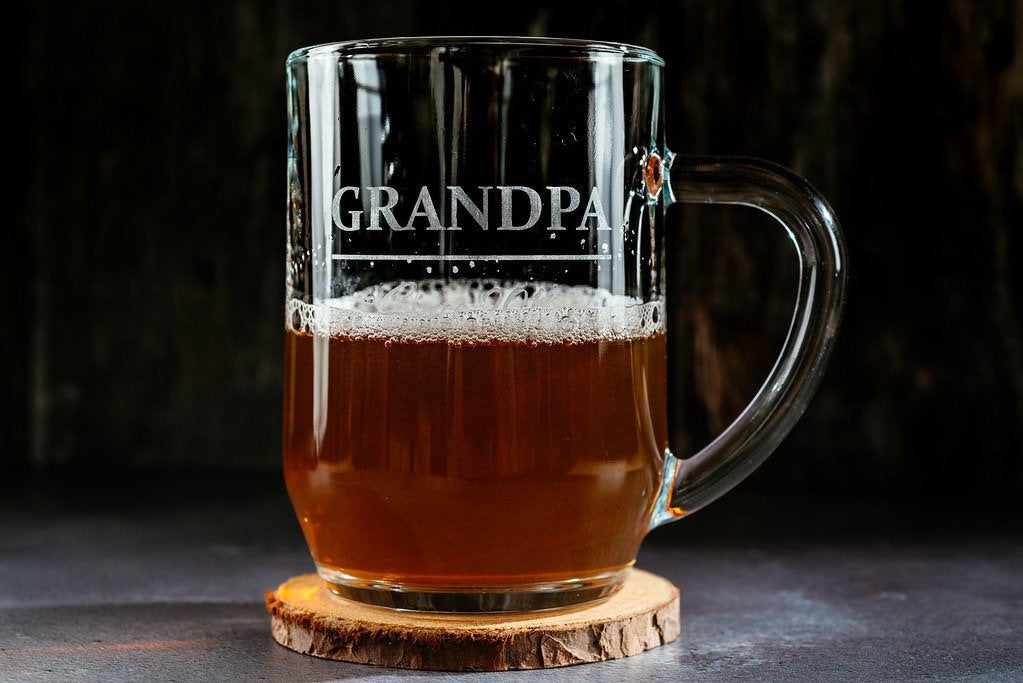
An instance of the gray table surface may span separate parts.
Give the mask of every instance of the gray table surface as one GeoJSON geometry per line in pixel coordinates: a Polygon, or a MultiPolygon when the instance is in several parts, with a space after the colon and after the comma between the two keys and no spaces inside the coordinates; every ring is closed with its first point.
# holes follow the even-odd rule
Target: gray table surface
{"type": "Polygon", "coordinates": [[[271,640],[262,594],[293,574],[311,571],[311,563],[279,481],[271,478],[179,477],[155,475],[145,480],[95,482],[72,477],[55,486],[40,482],[6,487],[0,506],[0,680],[355,680],[390,681],[429,678],[457,681],[858,680],[1023,680],[1023,545],[1018,518],[996,511],[965,517],[905,501],[764,501],[734,493],[696,516],[653,532],[645,544],[638,565],[668,577],[682,588],[682,637],[670,645],[626,659],[537,672],[482,673],[423,673],[321,660],[287,650],[271,640]]]}

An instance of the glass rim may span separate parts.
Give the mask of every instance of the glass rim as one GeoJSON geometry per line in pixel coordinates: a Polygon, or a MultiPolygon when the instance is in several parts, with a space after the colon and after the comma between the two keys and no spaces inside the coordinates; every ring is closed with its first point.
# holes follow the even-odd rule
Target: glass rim
{"type": "Polygon", "coordinates": [[[497,51],[512,53],[517,57],[529,56],[529,52],[535,51],[536,58],[565,56],[610,55],[621,55],[625,61],[638,61],[664,66],[664,59],[654,51],[646,47],[609,41],[567,38],[516,36],[420,36],[416,37],[391,37],[330,42],[300,48],[290,53],[286,61],[287,65],[313,57],[333,55],[340,58],[355,57],[373,57],[406,54],[429,53],[439,50],[449,50],[460,53],[471,53],[475,50],[480,54],[497,51]]]}

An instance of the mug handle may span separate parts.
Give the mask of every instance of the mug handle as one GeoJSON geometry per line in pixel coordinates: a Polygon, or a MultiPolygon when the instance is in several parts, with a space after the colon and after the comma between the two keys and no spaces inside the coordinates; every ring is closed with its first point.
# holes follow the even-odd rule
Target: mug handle
{"type": "Polygon", "coordinates": [[[774,217],[786,231],[794,244],[799,262],[799,282],[791,325],[776,363],[752,401],[726,430],[693,456],[682,460],[667,452],[661,487],[651,520],[650,528],[678,519],[708,505],[740,482],[767,458],[802,415],[818,384],[834,341],[844,305],[847,255],[840,227],[827,201],[801,177],[778,165],[758,159],[735,157],[698,157],[675,155],[666,150],[659,169],[648,169],[648,179],[663,180],[666,207],[676,202],[691,203],[744,205],[759,209],[774,217]]]}

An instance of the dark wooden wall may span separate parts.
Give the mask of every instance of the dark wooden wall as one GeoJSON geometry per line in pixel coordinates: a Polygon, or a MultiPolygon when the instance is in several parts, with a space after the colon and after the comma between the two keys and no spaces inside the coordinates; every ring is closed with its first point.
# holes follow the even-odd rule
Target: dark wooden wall
{"type": "MultiPolygon", "coordinates": [[[[120,1],[70,3],[37,1],[15,44],[15,125],[7,131],[15,182],[12,224],[5,240],[0,335],[3,342],[0,446],[6,467],[274,468],[279,458],[285,128],[283,60],[291,48],[331,40],[402,34],[544,34],[618,40],[653,46],[667,59],[669,136],[678,152],[758,155],[795,168],[829,196],[845,228],[851,254],[848,310],[833,363],[817,398],[791,437],[749,486],[780,494],[840,490],[870,492],[933,491],[954,507],[982,497],[1023,492],[1023,351],[1020,262],[1023,221],[1023,8],[1018,1],[913,2],[681,0],[645,3],[597,0],[585,11],[563,4],[522,0],[486,19],[476,3],[410,0],[152,4],[120,1]]],[[[675,448],[684,455],[735,417],[770,366],[787,324],[794,277],[788,243],[767,220],[748,211],[684,208],[672,218],[676,396],[675,448]]]]}

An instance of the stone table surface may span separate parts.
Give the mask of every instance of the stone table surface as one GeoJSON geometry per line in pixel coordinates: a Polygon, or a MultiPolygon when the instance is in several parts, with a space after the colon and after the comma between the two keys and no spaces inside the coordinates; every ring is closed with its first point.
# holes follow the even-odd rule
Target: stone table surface
{"type": "Polygon", "coordinates": [[[262,594],[290,576],[313,569],[279,479],[275,477],[177,476],[155,474],[145,477],[95,479],[67,475],[52,483],[39,476],[8,479],[0,488],[0,680],[184,680],[391,681],[436,678],[448,681],[901,680],[1023,680],[1023,538],[1018,511],[990,508],[965,514],[918,501],[809,500],[765,501],[736,492],[693,517],[654,531],[646,541],[637,565],[672,579],[682,590],[682,637],[672,644],[628,659],[544,671],[497,673],[427,673],[379,668],[317,659],[289,651],[272,641],[262,594]]]}

